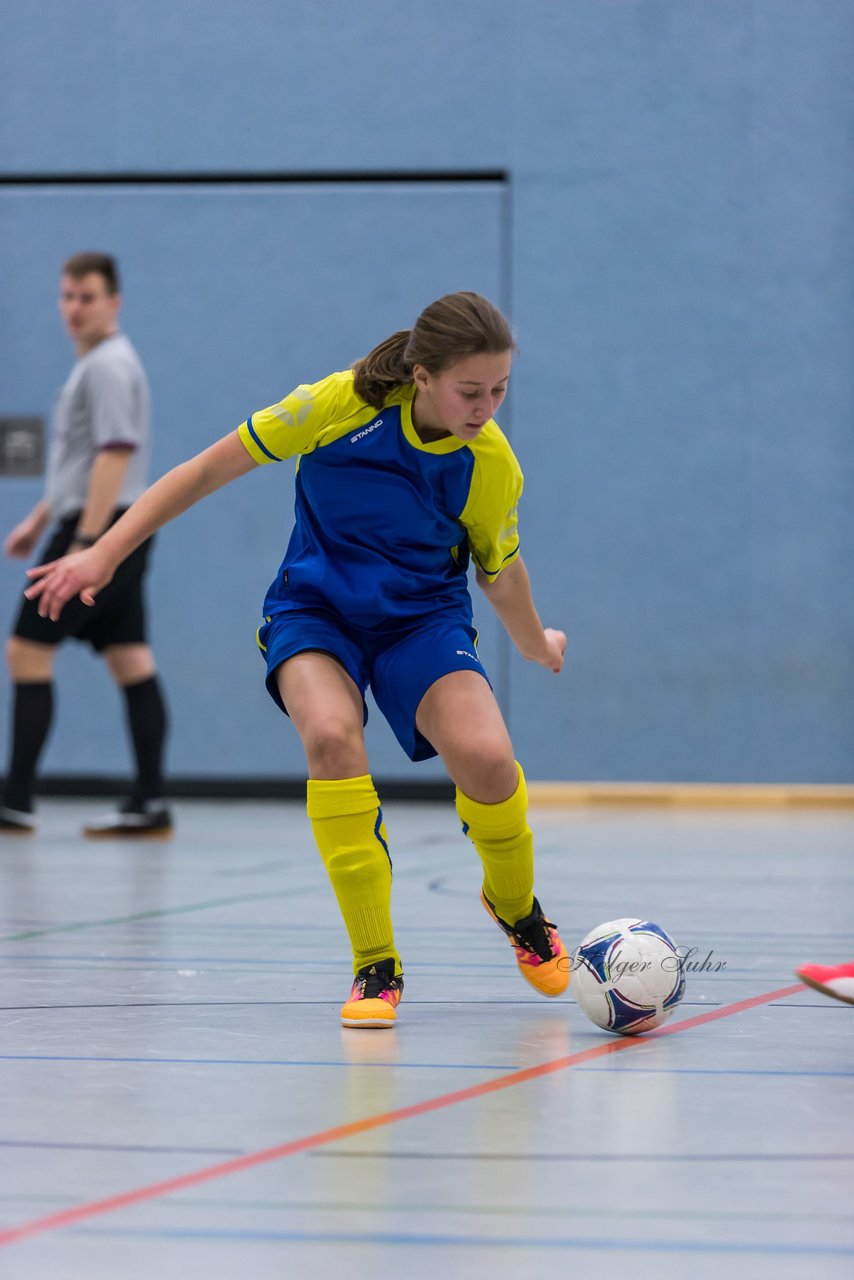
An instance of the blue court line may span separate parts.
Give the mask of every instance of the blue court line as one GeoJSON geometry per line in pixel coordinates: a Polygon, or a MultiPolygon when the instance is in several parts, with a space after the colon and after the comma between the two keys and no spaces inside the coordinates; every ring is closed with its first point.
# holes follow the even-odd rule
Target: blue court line
{"type": "MultiPolygon", "coordinates": [[[[284,949],[279,955],[243,958],[239,956],[180,955],[168,956],[148,954],[120,955],[111,953],[95,954],[61,954],[22,952],[0,953],[0,960],[25,970],[36,970],[40,965],[47,969],[52,964],[90,965],[105,966],[113,964],[144,965],[231,966],[235,968],[269,966],[272,971],[290,967],[295,963],[293,954],[284,949]]],[[[716,972],[713,967],[701,968],[698,960],[698,968],[687,970],[686,977],[691,981],[705,980],[718,983],[737,982],[759,977],[770,981],[775,974],[759,970],[755,964],[733,964],[727,960],[725,969],[716,972]]],[[[432,960],[417,962],[420,973],[441,973],[459,970],[459,962],[443,962],[432,960]]],[[[505,967],[495,960],[471,960],[467,961],[466,968],[471,971],[493,972],[505,967]]],[[[790,969],[778,966],[775,972],[782,979],[787,979],[794,966],[790,969]]],[[[328,972],[328,963],[316,962],[318,972],[328,972]]],[[[713,958],[710,964],[715,965],[718,961],[713,958]]]]}
{"type": "Polygon", "coordinates": [[[372,1160],[452,1161],[493,1163],[530,1161],[538,1164],[555,1163],[603,1163],[620,1164],[655,1163],[690,1163],[694,1164],[768,1162],[854,1162],[854,1153],[762,1153],[758,1152],[724,1153],[618,1153],[590,1152],[586,1153],[532,1152],[473,1152],[368,1150],[316,1149],[308,1153],[311,1158],[372,1160]]]}
{"type": "MultiPolygon", "coordinates": [[[[83,1009],[92,1010],[182,1008],[218,1008],[291,1007],[329,1006],[330,1001],[317,1000],[311,1001],[303,1000],[193,1001],[177,1000],[150,1002],[133,1001],[123,1002],[76,1004],[32,1005],[0,1006],[0,1012],[51,1011],[78,1011],[83,1009]]],[[[520,1000],[515,1002],[519,1004],[526,1003],[520,1000]]],[[[418,1003],[410,1000],[409,1005],[418,1003]]],[[[503,1005],[511,1003],[504,1001],[503,1005]]]]}
{"type": "Polygon", "coordinates": [[[96,955],[72,954],[38,954],[18,952],[9,954],[0,954],[0,960],[30,964],[34,961],[57,963],[95,963],[99,964],[114,963],[153,964],[228,964],[239,965],[268,964],[274,966],[290,965],[294,962],[292,957],[268,957],[246,958],[226,956],[181,956],[129,955],[100,954],[96,955]]]}
{"type": "Polygon", "coordinates": [[[69,1229],[76,1235],[145,1239],[155,1238],[197,1240],[204,1239],[241,1242],[302,1243],[329,1245],[368,1245],[494,1249],[554,1249],[709,1254],[838,1257],[854,1257],[854,1245],[829,1245],[821,1243],[782,1243],[770,1241],[743,1242],[588,1238],[580,1237],[552,1237],[462,1236],[421,1233],[361,1233],[219,1229],[171,1228],[133,1229],[79,1227],[69,1229]]]}
{"type": "MultiPolygon", "coordinates": [[[[329,999],[215,1001],[174,999],[155,1002],[127,1001],[123,1002],[73,1004],[49,1004],[0,1006],[0,1012],[70,1011],[151,1008],[245,1008],[264,1007],[287,1008],[329,1007],[329,999]]],[[[840,1011],[845,1009],[843,1002],[832,1002],[818,996],[815,1003],[798,1004],[791,1006],[790,1002],[770,1002],[768,1008],[791,1007],[840,1011]]],[[[530,1001],[523,998],[508,1000],[498,997],[466,1000],[468,1006],[493,1006],[499,1004],[504,1008],[520,1006],[530,1008],[530,1001]]],[[[458,1007],[459,1001],[431,999],[407,999],[407,1007],[458,1007]]],[[[722,1007],[722,1001],[681,1001],[680,1009],[696,1008],[709,1011],[722,1007]]],[[[566,1005],[577,1009],[577,1002],[567,998],[566,1005]]]]}
{"type": "MultiPolygon", "coordinates": [[[[836,950],[836,942],[854,944],[854,933],[851,929],[835,930],[820,929],[786,933],[785,952],[780,940],[780,931],[758,931],[751,928],[748,940],[758,942],[764,939],[776,943],[785,954],[807,942],[811,943],[817,939],[834,944],[832,949],[836,950]]],[[[236,934],[274,932],[278,934],[282,928],[282,922],[273,920],[257,923],[234,920],[217,920],[198,917],[184,921],[184,931],[196,933],[204,931],[215,933],[230,931],[236,934]]],[[[700,934],[700,943],[693,937],[692,944],[712,946],[717,950],[724,944],[743,955],[748,949],[744,930],[717,930],[700,934]]],[[[315,922],[287,921],[288,933],[332,933],[338,926],[315,922]]],[[[0,929],[46,927],[57,923],[38,918],[18,918],[0,917],[0,929]]],[[[407,936],[435,935],[435,926],[411,923],[406,928],[407,936]]],[[[443,925],[443,932],[462,936],[471,934],[471,925],[443,925]]],[[[562,927],[565,934],[582,933],[581,921],[562,927]]],[[[753,952],[767,956],[767,949],[756,946],[753,952]]],[[[144,928],[154,927],[150,921],[142,921],[144,928]]],[[[321,895],[322,886],[316,890],[321,895]]]]}
{"type": "MultiPolygon", "coordinates": [[[[199,1065],[309,1067],[349,1068],[354,1064],[347,1060],[299,1060],[129,1056],[109,1055],[94,1055],[0,1054],[0,1062],[77,1062],[100,1063],[142,1063],[148,1065],[199,1065]]],[[[575,1069],[580,1072],[598,1072],[606,1074],[693,1074],[727,1076],[849,1078],[854,1077],[854,1071],[765,1069],[689,1068],[638,1068],[613,1066],[595,1067],[580,1066],[575,1069]]],[[[513,1071],[523,1069],[517,1064],[462,1063],[440,1062],[413,1062],[409,1063],[361,1060],[356,1065],[377,1068],[383,1067],[397,1069],[513,1071]]]]}
{"type": "MultiPolygon", "coordinates": [[[[307,1152],[310,1158],[374,1160],[455,1161],[493,1163],[528,1161],[539,1163],[683,1163],[807,1162],[812,1163],[854,1161],[854,1153],[759,1153],[753,1152],[708,1154],[698,1153],[622,1153],[498,1152],[438,1152],[434,1151],[344,1150],[333,1151],[321,1149],[307,1152]]],[[[240,1156],[244,1154],[244,1148],[204,1148],[159,1146],[140,1144],[81,1143],[0,1139],[0,1149],[103,1151],[149,1154],[154,1153],[177,1154],[217,1154],[240,1156]]]]}
{"type": "MultiPolygon", "coordinates": [[[[92,1010],[182,1008],[243,1008],[266,1007],[282,1008],[291,1007],[297,1008],[320,1007],[327,1008],[335,1002],[328,999],[276,1000],[234,1000],[228,1001],[175,999],[160,1001],[138,1001],[74,1004],[51,1004],[0,1006],[0,1012],[55,1011],[78,1011],[82,1009],[92,1010]]],[[[530,1008],[530,1001],[523,998],[508,1000],[497,997],[491,999],[466,1001],[466,1005],[499,1005],[503,1008],[519,1006],[530,1008]]],[[[451,1000],[438,1001],[412,999],[407,1001],[407,1008],[420,1006],[459,1007],[459,1001],[451,1000]]],[[[696,1006],[708,1010],[720,1007],[718,1002],[703,1002],[696,1006]]],[[[682,1002],[681,1008],[690,1007],[690,1002],[682,1002]]]]}
{"type": "MultiPolygon", "coordinates": [[[[294,962],[294,956],[285,952],[274,957],[264,956],[244,958],[236,956],[176,955],[167,956],[150,954],[124,955],[111,953],[91,954],[71,954],[37,953],[17,951],[10,953],[0,953],[0,960],[25,967],[37,962],[105,965],[115,963],[150,965],[213,965],[290,967],[294,962]]],[[[754,966],[727,964],[724,970],[716,971],[711,967],[687,970],[687,978],[694,980],[705,978],[725,981],[727,977],[741,975],[756,976],[758,971],[754,966]]],[[[418,963],[419,972],[436,972],[455,971],[459,969],[459,961],[444,962],[432,960],[418,963]]],[[[497,970],[500,966],[495,960],[468,960],[466,970],[497,970]]],[[[788,979],[788,970],[782,976],[788,979]]],[[[710,965],[718,962],[713,958],[710,965]]]]}
{"type": "Polygon", "coordinates": [[[854,1071],[832,1071],[812,1070],[802,1071],[783,1069],[766,1069],[672,1068],[614,1067],[589,1067],[581,1066],[575,1069],[581,1072],[602,1072],[610,1074],[692,1074],[738,1076],[752,1076],[813,1077],[850,1078],[854,1075],[854,1071]]]}
{"type": "Polygon", "coordinates": [[[392,1067],[403,1069],[514,1071],[523,1069],[518,1065],[506,1063],[499,1064],[459,1063],[406,1063],[359,1060],[355,1064],[347,1060],[283,1060],[200,1058],[177,1057],[58,1055],[24,1054],[0,1054],[0,1061],[88,1062],[93,1063],[144,1063],[148,1065],[177,1064],[202,1065],[226,1065],[348,1068],[354,1065],[376,1067],[392,1067]]]}
{"type": "Polygon", "coordinates": [[[152,1154],[221,1155],[238,1156],[244,1154],[244,1148],[206,1148],[161,1146],[132,1144],[86,1143],[10,1140],[0,1139],[0,1149],[34,1149],[115,1152],[152,1154]]]}

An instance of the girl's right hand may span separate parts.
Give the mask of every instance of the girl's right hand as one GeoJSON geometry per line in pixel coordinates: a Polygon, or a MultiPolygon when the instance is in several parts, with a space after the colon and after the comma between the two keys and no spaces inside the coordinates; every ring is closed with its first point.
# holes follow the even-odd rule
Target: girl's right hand
{"type": "Polygon", "coordinates": [[[78,596],[84,604],[93,607],[97,593],[112,580],[115,570],[97,545],[69,554],[57,560],[28,569],[26,576],[32,580],[32,585],[25,590],[24,595],[31,600],[38,600],[38,615],[57,621],[64,606],[73,597],[78,596]]]}

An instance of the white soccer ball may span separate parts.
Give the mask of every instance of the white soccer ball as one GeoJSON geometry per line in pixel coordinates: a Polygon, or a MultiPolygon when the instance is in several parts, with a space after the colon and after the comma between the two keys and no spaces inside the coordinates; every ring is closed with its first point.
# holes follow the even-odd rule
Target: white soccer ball
{"type": "Polygon", "coordinates": [[[621,918],[600,925],[589,932],[572,954],[572,986],[578,1006],[598,1027],[622,1034],[637,1034],[659,1026],[667,1020],[683,998],[685,989],[684,960],[670,936],[658,924],[631,918],[621,918]]]}

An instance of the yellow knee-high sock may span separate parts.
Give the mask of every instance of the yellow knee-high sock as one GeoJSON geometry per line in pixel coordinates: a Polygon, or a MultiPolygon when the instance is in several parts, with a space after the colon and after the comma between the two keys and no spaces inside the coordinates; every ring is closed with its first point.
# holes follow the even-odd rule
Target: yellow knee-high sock
{"type": "Polygon", "coordinates": [[[533,909],[533,838],[527,823],[527,791],[523,771],[517,761],[519,780],[516,791],[507,800],[494,804],[484,804],[473,800],[458,789],[456,793],[456,806],[464,831],[472,841],[483,864],[484,873],[483,890],[501,919],[512,925],[529,915],[533,909]]]}
{"type": "Polygon", "coordinates": [[[365,966],[390,957],[394,958],[396,975],[403,970],[394,943],[390,907],[392,870],[379,800],[370,775],[340,780],[309,780],[307,786],[307,810],[317,845],[327,869],[346,927],[354,955],[354,973],[365,966]]]}

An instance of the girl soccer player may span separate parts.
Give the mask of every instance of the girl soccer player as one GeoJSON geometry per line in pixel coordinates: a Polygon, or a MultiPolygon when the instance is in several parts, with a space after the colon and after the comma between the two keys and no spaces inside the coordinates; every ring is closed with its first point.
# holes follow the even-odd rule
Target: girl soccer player
{"type": "Polygon", "coordinates": [[[567,636],[543,626],[534,605],[527,572],[519,553],[517,510],[523,476],[508,442],[492,418],[506,394],[515,344],[506,318],[482,296],[464,291],[443,297],[426,308],[411,330],[396,332],[348,370],[299,387],[279,403],[253,414],[232,433],[155,482],[91,548],[30,570],[27,594],[52,619],[74,595],[90,605],[124,559],[158,528],[204,497],[259,465],[297,456],[295,524],[282,565],[267,595],[257,641],[266,662],[266,688],[299,732],[308,763],[307,812],[353,947],[355,981],[340,1014],[346,1027],[390,1027],[403,990],[402,964],[394,940],[390,907],[391,863],[380,804],[369,770],[364,741],[367,685],[403,749],[413,761],[440,755],[455,785],[457,813],[483,864],[482,904],[511,941],[522,976],[543,995],[559,996],[569,984],[568,954],[533,893],[533,853],[524,777],[477,650],[466,568],[473,558],[478,582],[522,655],[557,673],[562,669],[567,636]]]}

